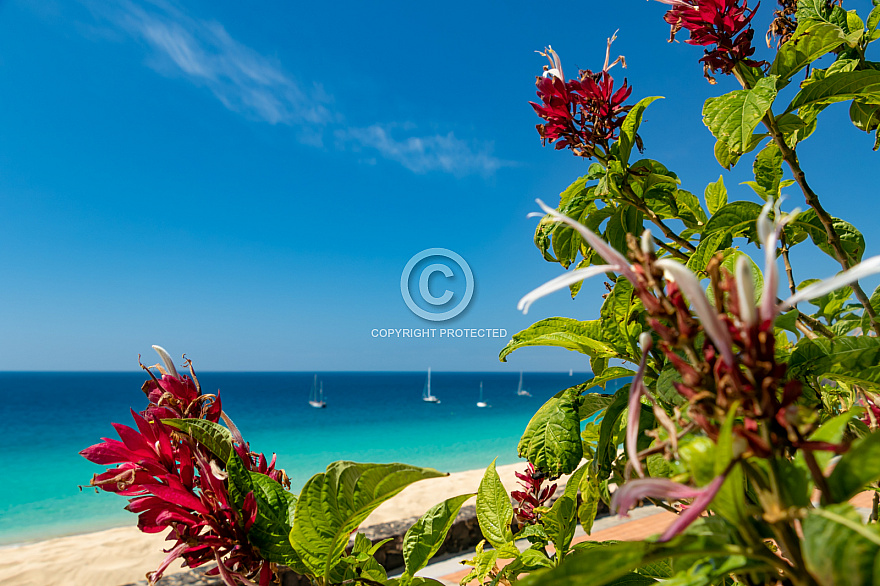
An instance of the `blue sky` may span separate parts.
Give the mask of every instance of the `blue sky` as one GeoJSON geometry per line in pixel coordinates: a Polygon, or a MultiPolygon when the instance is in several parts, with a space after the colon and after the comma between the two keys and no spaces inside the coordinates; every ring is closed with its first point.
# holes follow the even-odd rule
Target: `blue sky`
{"type": "MultiPolygon", "coordinates": [[[[0,370],[130,370],[154,342],[193,358],[200,370],[509,370],[588,370],[586,359],[561,349],[527,349],[516,352],[505,366],[496,359],[505,339],[382,340],[371,337],[372,328],[505,328],[511,334],[546,316],[596,317],[602,282],[588,283],[575,302],[562,293],[536,303],[526,317],[515,311],[517,299],[561,270],[542,260],[532,241],[536,196],[556,205],[559,192],[585,171],[588,163],[540,145],[529,101],[544,60],[534,52],[552,43],[570,75],[578,68],[601,68],[606,38],[620,28],[612,53],[626,55],[628,70],[614,69],[634,86],[633,101],[648,95],[666,96],[649,109],[642,131],[648,155],[679,173],[684,187],[698,194],[723,171],[711,157],[712,138],[699,119],[703,99],[735,88],[727,79],[712,88],[701,77],[700,48],[668,43],[662,4],[631,0],[613,3],[411,2],[262,3],[0,2],[0,325],[0,370]],[[466,312],[444,324],[430,324],[410,313],[400,295],[400,274],[410,256],[436,246],[462,254],[474,272],[475,294],[466,312]]],[[[876,158],[870,137],[851,126],[841,105],[824,113],[825,127],[798,151],[829,211],[855,222],[868,237],[868,254],[877,254],[876,158]]],[[[826,276],[837,270],[831,259],[795,251],[797,279],[826,276]]],[[[755,198],[740,182],[749,178],[749,161],[724,177],[733,198],[755,198]]],[[[763,37],[771,2],[756,19],[757,38],[763,37]]],[[[847,2],[866,16],[870,1],[847,2]]]]}

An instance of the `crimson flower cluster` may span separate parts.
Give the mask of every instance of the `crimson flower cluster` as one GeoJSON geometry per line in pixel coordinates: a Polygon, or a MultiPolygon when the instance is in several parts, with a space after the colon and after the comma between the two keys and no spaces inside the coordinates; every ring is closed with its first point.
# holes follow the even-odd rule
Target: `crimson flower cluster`
{"type": "MultiPolygon", "coordinates": [[[[126,510],[138,514],[138,528],[145,533],[158,533],[170,529],[167,540],[174,542],[157,570],[147,575],[151,585],[159,580],[167,567],[179,556],[187,567],[197,567],[211,561],[218,564],[206,574],[219,575],[228,586],[258,583],[267,586],[274,577],[273,568],[248,541],[247,534],[257,518],[257,503],[253,493],[247,494],[240,509],[235,506],[230,495],[224,463],[202,445],[163,421],[167,419],[202,419],[216,423],[222,417],[231,423],[222,412],[219,396],[203,394],[189,362],[192,377],[178,375],[169,358],[166,362],[167,372],[159,367],[160,379],[144,366],[151,378],[142,386],[150,405],[141,413],[132,412],[135,428],[113,423],[120,440],[103,438],[103,442],[82,450],[81,455],[95,464],[114,467],[93,477],[90,486],[131,498],[126,510]]],[[[262,454],[253,454],[234,426],[230,424],[236,453],[247,469],[264,474],[289,487],[289,482],[283,470],[276,469],[274,455],[270,463],[262,454]]]]}
{"type": "Polygon", "coordinates": [[[709,71],[731,74],[738,62],[750,67],[760,67],[763,63],[749,58],[756,52],[751,42],[755,31],[751,28],[750,22],[754,16],[756,9],[749,9],[745,0],[741,6],[739,0],[658,0],[672,6],[664,16],[664,20],[671,25],[671,41],[680,29],[684,28],[691,33],[687,43],[694,45],[715,47],[705,49],[705,54],[700,60],[704,65],[704,74],[710,82],[715,83],[709,71]]]}
{"type": "Polygon", "coordinates": [[[569,148],[578,156],[590,158],[606,154],[611,141],[616,138],[624,118],[632,106],[623,105],[633,91],[626,81],[615,91],[615,81],[606,68],[597,73],[587,70],[580,70],[577,78],[565,82],[558,56],[551,48],[545,53],[556,66],[548,70],[536,80],[537,93],[541,103],[530,102],[536,113],[547,122],[535,126],[544,144],[554,143],[557,150],[569,148]]]}
{"type": "Polygon", "coordinates": [[[535,468],[533,464],[529,463],[524,473],[515,472],[516,477],[520,479],[519,485],[524,490],[512,491],[510,496],[517,502],[514,511],[516,520],[522,525],[532,525],[538,521],[538,515],[535,511],[536,507],[544,506],[556,491],[558,484],[544,485],[547,478],[545,473],[535,468]]]}
{"type": "Polygon", "coordinates": [[[663,267],[658,266],[653,253],[642,250],[631,237],[630,253],[635,262],[631,268],[637,276],[635,289],[646,310],[648,324],[660,339],[660,348],[682,379],[673,383],[678,393],[689,401],[688,418],[714,440],[718,438],[718,422],[724,420],[730,410],[736,404],[744,422],[734,426],[734,433],[743,439],[751,452],[760,457],[767,457],[781,449],[844,451],[845,446],[805,440],[811,425],[802,416],[794,402],[802,395],[802,384],[796,380],[786,380],[787,365],[776,360],[775,353],[774,318],[756,318],[753,299],[740,299],[746,289],[753,287],[752,282],[737,284],[743,275],[734,276],[721,267],[718,257],[712,259],[706,269],[716,296],[715,308],[711,308],[725,338],[727,351],[737,347],[738,353],[724,355],[717,341],[718,334],[712,335],[705,320],[701,323],[691,315],[691,307],[683,296],[678,282],[669,278],[663,267]],[[701,346],[697,345],[698,335],[704,327],[708,331],[701,346]],[[759,422],[766,426],[767,436],[759,433],[759,422]]]}

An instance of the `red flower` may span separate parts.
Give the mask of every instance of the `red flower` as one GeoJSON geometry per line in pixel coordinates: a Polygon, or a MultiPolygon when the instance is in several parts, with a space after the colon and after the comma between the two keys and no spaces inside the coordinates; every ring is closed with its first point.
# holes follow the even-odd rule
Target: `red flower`
{"type": "Polygon", "coordinates": [[[760,67],[763,63],[750,59],[755,50],[751,43],[754,32],[750,25],[756,9],[749,9],[745,0],[739,6],[739,0],[657,0],[673,7],[664,15],[664,20],[671,25],[671,41],[682,27],[690,32],[690,37],[686,42],[690,44],[704,46],[715,45],[714,49],[706,49],[704,57],[699,60],[704,63],[704,73],[711,83],[715,83],[708,71],[719,71],[726,75],[733,71],[738,62],[751,67],[760,67]]]}
{"type": "Polygon", "coordinates": [[[543,506],[556,491],[557,485],[542,486],[547,477],[542,471],[536,470],[533,464],[529,463],[524,473],[515,472],[516,477],[521,480],[520,485],[524,490],[511,492],[511,496],[518,506],[513,507],[517,521],[524,526],[537,523],[538,517],[534,510],[537,507],[543,506]]]}
{"type": "Polygon", "coordinates": [[[622,86],[615,91],[613,77],[607,72],[617,61],[608,66],[608,57],[602,71],[595,73],[589,70],[580,70],[577,79],[565,81],[560,60],[556,52],[549,48],[542,55],[547,56],[553,67],[545,68],[544,75],[536,79],[537,94],[542,103],[530,102],[538,115],[547,122],[535,126],[544,143],[556,143],[555,149],[570,148],[576,155],[590,158],[598,154],[602,156],[608,151],[609,143],[616,138],[618,130],[631,106],[624,106],[632,91],[625,79],[622,86]]]}
{"type": "Polygon", "coordinates": [[[221,411],[219,397],[203,395],[190,363],[191,378],[179,375],[163,349],[160,354],[165,362],[165,369],[160,368],[161,380],[147,369],[151,378],[142,387],[150,402],[142,414],[131,412],[137,429],[113,423],[121,440],[108,439],[83,450],[80,454],[95,464],[117,466],[94,476],[90,485],[131,498],[126,510],[138,514],[138,528],[145,533],[158,533],[169,529],[168,541],[177,541],[156,571],[150,574],[150,582],[155,583],[172,561],[180,556],[191,569],[210,561],[219,564],[207,574],[218,575],[230,586],[258,579],[261,586],[268,585],[273,576],[272,567],[249,542],[247,534],[256,520],[257,502],[252,492],[246,495],[240,511],[230,499],[226,473],[210,451],[187,435],[180,433],[161,420],[168,418],[203,418],[216,423],[222,416],[232,433],[235,452],[248,470],[264,474],[287,486],[289,482],[283,471],[275,469],[275,458],[268,462],[263,454],[253,454],[235,426],[221,411]]]}

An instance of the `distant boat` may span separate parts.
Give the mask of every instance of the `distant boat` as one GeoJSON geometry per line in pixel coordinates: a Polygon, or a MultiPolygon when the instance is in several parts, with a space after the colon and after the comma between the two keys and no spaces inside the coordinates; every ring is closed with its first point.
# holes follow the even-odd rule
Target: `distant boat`
{"type": "Polygon", "coordinates": [[[428,371],[427,378],[423,391],[422,397],[423,401],[433,403],[439,404],[440,400],[436,396],[432,395],[431,390],[431,370],[429,367],[428,371]]]}
{"type": "Polygon", "coordinates": [[[518,388],[516,392],[517,396],[522,396],[531,397],[531,394],[527,390],[523,388],[523,373],[521,370],[518,386],[518,388]]]}
{"type": "Polygon", "coordinates": [[[326,403],[323,398],[323,383],[322,381],[319,387],[317,380],[317,375],[315,375],[313,384],[311,389],[309,401],[309,405],[314,408],[326,408],[326,403]]]}
{"type": "Polygon", "coordinates": [[[479,408],[483,408],[488,407],[487,403],[483,401],[483,383],[481,380],[480,387],[479,401],[475,404],[479,408]]]}
{"type": "Polygon", "coordinates": [[[573,376],[573,369],[570,369],[569,374],[569,376],[573,376]]]}

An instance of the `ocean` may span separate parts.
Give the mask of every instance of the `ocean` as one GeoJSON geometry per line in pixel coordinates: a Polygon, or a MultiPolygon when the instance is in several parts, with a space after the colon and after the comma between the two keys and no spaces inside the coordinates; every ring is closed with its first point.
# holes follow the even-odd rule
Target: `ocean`
{"type": "MultiPolygon", "coordinates": [[[[196,373],[205,393],[220,391],[224,408],[254,450],[277,455],[278,466],[286,470],[296,493],[313,474],[323,471],[328,463],[342,459],[364,462],[400,462],[452,472],[486,467],[496,457],[499,465],[516,463],[516,443],[530,418],[543,402],[560,390],[589,379],[590,373],[525,373],[523,385],[533,396],[516,396],[519,373],[432,373],[432,393],[442,401],[437,405],[420,400],[427,373],[400,372],[256,373],[196,373]],[[316,409],[307,405],[314,375],[322,382],[327,409],[316,409]],[[480,382],[487,408],[477,408],[480,382]]],[[[110,422],[133,425],[129,409],[142,410],[147,402],[140,389],[145,373],[0,373],[0,399],[5,448],[0,453],[0,545],[10,544],[134,524],[137,518],[123,509],[127,499],[87,487],[92,475],[104,470],[80,457],[78,452],[105,437],[118,439],[110,422]]]]}

